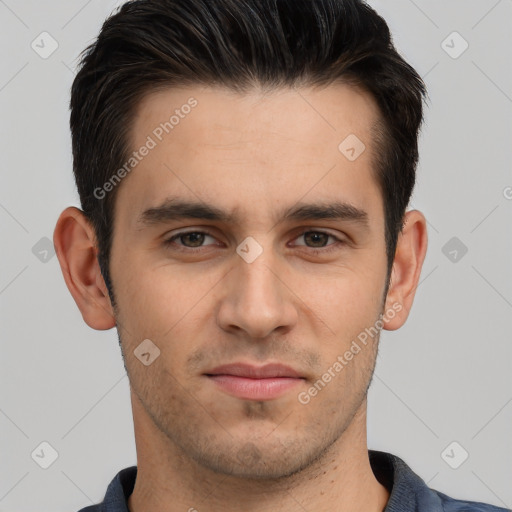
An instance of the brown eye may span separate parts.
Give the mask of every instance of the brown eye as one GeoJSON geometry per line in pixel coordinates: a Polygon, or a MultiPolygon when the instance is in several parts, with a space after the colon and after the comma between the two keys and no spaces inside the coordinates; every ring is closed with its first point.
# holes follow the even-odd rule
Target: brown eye
{"type": "Polygon", "coordinates": [[[333,235],[326,232],[309,230],[302,233],[294,239],[299,241],[302,239],[305,243],[296,242],[295,246],[304,248],[310,252],[318,255],[325,254],[331,251],[339,249],[344,245],[344,241],[333,235]],[[329,239],[333,239],[333,242],[329,243],[329,239]]]}
{"type": "Polygon", "coordinates": [[[318,232],[310,231],[312,232],[307,232],[303,234],[305,240],[308,246],[311,246],[316,248],[320,247],[324,247],[327,243],[330,235],[322,232],[318,232]],[[309,245],[310,242],[313,245],[309,245]]]}
{"type": "Polygon", "coordinates": [[[192,232],[190,233],[183,234],[178,237],[182,243],[186,246],[195,247],[201,246],[203,243],[205,238],[205,234],[200,232],[192,232]]]}
{"type": "Polygon", "coordinates": [[[205,244],[208,238],[215,242],[215,238],[211,235],[205,232],[199,231],[191,231],[187,232],[182,232],[175,235],[164,241],[164,246],[186,251],[188,249],[200,249],[209,245],[215,245],[211,243],[205,244]]]}

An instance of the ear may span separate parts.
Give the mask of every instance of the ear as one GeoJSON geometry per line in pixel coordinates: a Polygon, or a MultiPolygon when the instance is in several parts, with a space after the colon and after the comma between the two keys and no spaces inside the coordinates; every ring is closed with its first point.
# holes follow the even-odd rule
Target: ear
{"type": "Polygon", "coordinates": [[[426,220],[423,214],[415,209],[406,213],[404,219],[404,226],[398,238],[396,250],[392,268],[390,283],[386,299],[385,312],[392,311],[396,312],[393,316],[384,314],[383,320],[384,324],[383,328],[387,330],[395,330],[401,327],[406,321],[412,306],[427,248],[427,235],[426,220]]]}
{"type": "Polygon", "coordinates": [[[110,329],[116,325],[113,309],[104,280],[102,276],[97,258],[97,252],[96,239],[93,227],[82,211],[74,207],[68,207],[60,215],[54,231],[53,239],[56,252],[66,284],[88,326],[98,330],[110,329]]]}

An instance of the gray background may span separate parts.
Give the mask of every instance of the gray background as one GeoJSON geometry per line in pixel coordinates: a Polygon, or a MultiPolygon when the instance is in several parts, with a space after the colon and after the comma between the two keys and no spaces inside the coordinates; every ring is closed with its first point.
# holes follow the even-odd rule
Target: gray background
{"type": "MultiPolygon", "coordinates": [[[[388,22],[399,50],[425,79],[431,98],[421,138],[419,176],[412,206],[423,211],[429,220],[430,245],[412,313],[402,330],[383,333],[376,371],[369,398],[369,447],[399,454],[430,486],[453,496],[512,507],[512,349],[510,327],[512,308],[512,184],[511,161],[512,143],[511,0],[468,0],[450,1],[376,0],[369,2],[388,22]],[[470,45],[460,56],[464,44],[455,31],[470,45]]],[[[87,327],[66,287],[50,243],[58,214],[68,205],[79,205],[72,178],[68,110],[69,93],[79,52],[95,38],[106,15],[120,2],[93,0],[0,0],[0,39],[3,63],[0,69],[1,151],[0,221],[2,228],[0,288],[1,313],[0,460],[0,511],[72,511],[102,499],[108,483],[120,469],[136,463],[129,390],[115,331],[98,332],[87,327]],[[59,46],[47,59],[33,50],[30,43],[39,44],[39,51],[50,51],[52,42],[43,32],[47,31],[59,46]],[[59,456],[46,470],[39,465],[51,462],[51,450],[41,443],[47,441],[59,456]]]]}

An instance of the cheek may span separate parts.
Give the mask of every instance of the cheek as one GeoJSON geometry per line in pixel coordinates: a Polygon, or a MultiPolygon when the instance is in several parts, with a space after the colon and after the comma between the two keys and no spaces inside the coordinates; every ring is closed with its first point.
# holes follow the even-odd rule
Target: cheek
{"type": "Polygon", "coordinates": [[[119,321],[122,326],[122,342],[127,365],[134,385],[140,394],[150,400],[156,389],[165,389],[165,396],[177,404],[182,402],[180,391],[184,386],[190,391],[196,392],[197,382],[189,382],[189,376],[185,372],[187,357],[200,346],[201,334],[209,327],[205,324],[211,316],[212,305],[208,293],[218,280],[202,279],[194,278],[170,267],[161,267],[148,270],[141,261],[140,263],[124,266],[125,276],[116,283],[116,297],[118,304],[119,321]],[[151,340],[159,349],[159,355],[150,365],[144,366],[134,354],[134,350],[146,339],[151,340]],[[135,271],[129,272],[130,266],[135,271]]]}
{"type": "Polygon", "coordinates": [[[381,310],[384,290],[384,273],[378,273],[374,271],[363,271],[344,268],[336,274],[330,273],[328,275],[311,277],[303,277],[300,289],[300,296],[305,297],[304,301],[306,308],[310,308],[328,326],[330,331],[334,331],[336,339],[346,339],[351,336],[357,335],[360,330],[374,323],[381,310]]]}
{"type": "Polygon", "coordinates": [[[156,341],[171,338],[186,324],[191,329],[191,319],[201,311],[208,302],[209,296],[221,283],[222,274],[212,274],[205,272],[200,274],[188,272],[171,265],[150,266],[147,261],[138,261],[134,259],[130,262],[126,260],[123,265],[123,272],[117,272],[119,277],[115,283],[115,289],[119,312],[120,320],[125,323],[130,337],[154,339],[156,341]]]}

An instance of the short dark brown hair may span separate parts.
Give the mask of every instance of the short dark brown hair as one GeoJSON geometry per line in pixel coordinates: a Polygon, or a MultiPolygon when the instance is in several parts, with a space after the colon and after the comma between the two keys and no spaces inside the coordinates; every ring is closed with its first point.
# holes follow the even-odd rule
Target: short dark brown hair
{"type": "Polygon", "coordinates": [[[385,236],[389,275],[404,215],[414,186],[418,154],[418,136],[423,117],[423,100],[427,93],[424,83],[416,72],[395,50],[387,23],[362,0],[134,0],[126,3],[104,22],[97,40],[82,52],[78,73],[72,85],[70,107],[74,174],[83,211],[94,227],[97,239],[98,259],[104,279],[113,299],[109,270],[109,257],[113,234],[113,207],[118,186],[103,198],[94,193],[123,165],[133,148],[129,148],[129,138],[135,111],[143,96],[158,88],[187,85],[220,85],[242,93],[254,87],[271,88],[305,86],[326,86],[336,81],[353,84],[372,94],[378,104],[381,115],[373,142],[375,158],[374,172],[382,193],[385,210],[385,236]]]}

